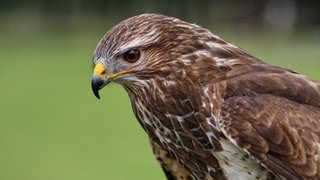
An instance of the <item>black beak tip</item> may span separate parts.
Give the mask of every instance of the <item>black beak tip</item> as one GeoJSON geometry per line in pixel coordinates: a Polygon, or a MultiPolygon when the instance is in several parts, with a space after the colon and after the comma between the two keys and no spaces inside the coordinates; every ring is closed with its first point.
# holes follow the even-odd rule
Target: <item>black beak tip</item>
{"type": "Polygon", "coordinates": [[[99,99],[100,99],[100,96],[98,91],[94,91],[94,95],[99,99]]]}
{"type": "Polygon", "coordinates": [[[99,91],[101,86],[102,86],[102,83],[98,81],[98,82],[94,80],[92,80],[91,83],[92,90],[94,95],[99,99],[100,99],[99,91]]]}

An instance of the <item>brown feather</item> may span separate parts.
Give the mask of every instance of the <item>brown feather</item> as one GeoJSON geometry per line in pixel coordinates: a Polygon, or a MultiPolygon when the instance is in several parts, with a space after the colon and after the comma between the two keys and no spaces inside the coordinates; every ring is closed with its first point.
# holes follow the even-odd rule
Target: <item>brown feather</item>
{"type": "Polygon", "coordinates": [[[221,116],[222,122],[221,127],[226,130],[226,134],[229,138],[234,140],[238,146],[245,149],[269,168],[276,176],[288,179],[316,179],[320,178],[318,171],[319,164],[318,157],[320,152],[319,147],[319,136],[320,130],[309,126],[312,124],[318,127],[320,122],[320,109],[314,106],[301,104],[285,98],[268,94],[261,94],[253,97],[243,96],[236,96],[226,99],[221,108],[221,116]],[[243,123],[247,123],[252,124],[247,128],[241,128],[243,123]],[[260,113],[259,118],[250,112],[260,113]],[[229,129],[233,130],[229,137],[229,129]],[[251,146],[243,146],[243,144],[248,144],[251,146]],[[233,131],[238,131],[237,135],[233,131]]]}

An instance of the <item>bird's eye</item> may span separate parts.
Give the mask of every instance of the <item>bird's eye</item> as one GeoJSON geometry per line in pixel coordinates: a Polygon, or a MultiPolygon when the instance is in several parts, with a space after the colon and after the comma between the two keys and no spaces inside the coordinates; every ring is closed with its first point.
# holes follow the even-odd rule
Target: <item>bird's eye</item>
{"type": "Polygon", "coordinates": [[[139,60],[140,56],[140,51],[137,49],[131,49],[124,53],[123,58],[124,60],[130,63],[133,63],[139,60]]]}

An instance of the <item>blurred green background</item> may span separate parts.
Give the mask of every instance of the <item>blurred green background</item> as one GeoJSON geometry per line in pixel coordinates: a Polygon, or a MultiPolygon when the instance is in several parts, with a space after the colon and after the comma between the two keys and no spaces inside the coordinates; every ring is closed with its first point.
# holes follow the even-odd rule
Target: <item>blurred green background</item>
{"type": "Polygon", "coordinates": [[[92,55],[97,43],[107,30],[121,20],[134,15],[149,12],[160,13],[178,17],[205,27],[222,37],[245,49],[252,54],[269,63],[293,69],[320,81],[320,11],[316,1],[307,3],[300,1],[286,0],[252,1],[190,1],[175,0],[158,1],[154,0],[132,1],[73,0],[65,1],[37,0],[25,1],[14,0],[10,1],[0,1],[0,131],[0,180],[66,180],[147,179],[162,180],[164,176],[149,147],[147,138],[134,117],[127,94],[119,85],[112,84],[102,91],[102,100],[98,100],[92,95],[90,85],[92,70],[92,55]]]}

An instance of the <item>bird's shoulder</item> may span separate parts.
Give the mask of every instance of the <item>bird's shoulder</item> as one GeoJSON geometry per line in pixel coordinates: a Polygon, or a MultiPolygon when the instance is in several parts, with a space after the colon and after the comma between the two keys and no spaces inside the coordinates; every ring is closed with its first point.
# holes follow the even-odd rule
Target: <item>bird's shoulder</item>
{"type": "Polygon", "coordinates": [[[258,62],[254,64],[238,66],[233,66],[230,71],[225,73],[224,77],[219,81],[225,83],[225,91],[223,95],[225,99],[230,97],[237,96],[258,94],[268,94],[279,97],[282,97],[295,102],[313,106],[320,107],[320,83],[306,76],[291,70],[270,65],[258,62]]]}

